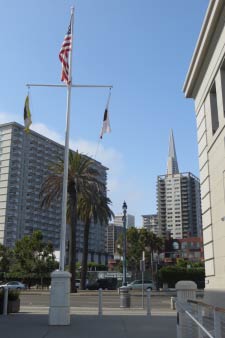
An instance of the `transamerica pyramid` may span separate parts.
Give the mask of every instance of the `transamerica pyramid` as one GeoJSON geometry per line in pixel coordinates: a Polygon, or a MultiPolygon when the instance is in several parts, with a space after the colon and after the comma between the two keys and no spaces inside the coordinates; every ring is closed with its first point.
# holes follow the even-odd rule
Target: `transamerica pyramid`
{"type": "Polygon", "coordinates": [[[167,165],[167,175],[169,175],[178,174],[179,172],[177,159],[176,154],[175,145],[174,140],[173,131],[171,128],[169,143],[169,151],[167,165]]]}

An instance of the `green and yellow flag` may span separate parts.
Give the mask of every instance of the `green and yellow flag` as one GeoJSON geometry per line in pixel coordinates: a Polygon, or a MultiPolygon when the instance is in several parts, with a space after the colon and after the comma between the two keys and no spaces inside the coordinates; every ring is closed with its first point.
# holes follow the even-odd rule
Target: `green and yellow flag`
{"type": "Polygon", "coordinates": [[[32,123],[31,116],[31,114],[29,106],[29,98],[28,94],[25,101],[24,110],[24,126],[25,126],[24,130],[27,132],[29,132],[29,128],[32,123]]]}

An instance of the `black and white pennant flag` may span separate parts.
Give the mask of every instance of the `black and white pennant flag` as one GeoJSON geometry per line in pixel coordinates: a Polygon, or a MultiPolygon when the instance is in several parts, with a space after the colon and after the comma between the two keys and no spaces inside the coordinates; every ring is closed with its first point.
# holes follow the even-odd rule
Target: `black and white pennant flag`
{"type": "Polygon", "coordinates": [[[109,111],[108,106],[109,108],[109,102],[111,94],[111,91],[110,91],[107,104],[105,110],[103,120],[102,130],[101,131],[100,136],[101,140],[103,138],[103,134],[106,133],[110,133],[111,131],[110,123],[109,118],[109,111]]]}

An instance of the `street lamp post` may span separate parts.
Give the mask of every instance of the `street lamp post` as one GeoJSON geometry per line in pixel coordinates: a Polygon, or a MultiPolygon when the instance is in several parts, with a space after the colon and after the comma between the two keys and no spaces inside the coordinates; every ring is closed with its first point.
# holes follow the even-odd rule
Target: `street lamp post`
{"type": "Polygon", "coordinates": [[[126,271],[126,225],[127,205],[125,201],[124,202],[122,207],[123,209],[123,286],[127,286],[126,271]]]}

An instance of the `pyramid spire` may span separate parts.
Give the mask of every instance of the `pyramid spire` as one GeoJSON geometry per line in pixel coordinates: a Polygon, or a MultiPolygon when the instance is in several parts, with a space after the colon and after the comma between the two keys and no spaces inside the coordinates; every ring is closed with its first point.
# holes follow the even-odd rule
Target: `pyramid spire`
{"type": "Polygon", "coordinates": [[[179,173],[178,164],[176,154],[174,138],[173,134],[173,130],[171,128],[169,143],[169,151],[167,165],[167,174],[170,175],[176,174],[179,173]]]}

